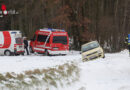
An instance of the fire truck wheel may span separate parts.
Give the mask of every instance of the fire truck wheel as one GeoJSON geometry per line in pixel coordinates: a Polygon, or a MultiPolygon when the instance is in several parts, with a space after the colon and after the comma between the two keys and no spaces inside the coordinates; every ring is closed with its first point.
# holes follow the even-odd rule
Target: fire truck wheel
{"type": "Polygon", "coordinates": [[[49,54],[48,50],[45,50],[45,55],[48,56],[49,56],[49,54]]]}
{"type": "Polygon", "coordinates": [[[11,56],[11,52],[8,50],[7,49],[4,53],[4,55],[9,56],[11,56]]]}
{"type": "Polygon", "coordinates": [[[34,52],[31,46],[30,47],[29,49],[30,53],[34,53],[34,52]]]}
{"type": "Polygon", "coordinates": [[[24,53],[20,54],[24,56],[24,53]]]}

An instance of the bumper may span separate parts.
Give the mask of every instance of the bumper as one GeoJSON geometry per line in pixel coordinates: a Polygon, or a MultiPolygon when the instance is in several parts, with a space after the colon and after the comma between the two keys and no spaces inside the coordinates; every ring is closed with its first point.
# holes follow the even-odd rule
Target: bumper
{"type": "Polygon", "coordinates": [[[25,52],[26,51],[16,51],[15,49],[14,53],[17,54],[21,54],[25,52]]]}
{"type": "Polygon", "coordinates": [[[48,50],[49,54],[68,54],[70,52],[68,51],[52,51],[48,50]]]}
{"type": "Polygon", "coordinates": [[[87,56],[81,60],[84,60],[82,61],[93,60],[99,58],[103,58],[104,56],[104,54],[97,54],[95,55],[87,56]]]}

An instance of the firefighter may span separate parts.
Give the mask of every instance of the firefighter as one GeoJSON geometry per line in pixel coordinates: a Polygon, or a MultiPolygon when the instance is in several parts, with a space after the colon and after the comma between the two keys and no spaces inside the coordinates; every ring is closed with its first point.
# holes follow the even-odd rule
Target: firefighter
{"type": "Polygon", "coordinates": [[[129,57],[130,55],[130,43],[128,39],[128,35],[125,40],[125,45],[126,43],[129,51],[129,57]]]}
{"type": "Polygon", "coordinates": [[[27,55],[29,55],[28,46],[28,44],[27,37],[24,37],[24,47],[27,53],[27,55]]]}

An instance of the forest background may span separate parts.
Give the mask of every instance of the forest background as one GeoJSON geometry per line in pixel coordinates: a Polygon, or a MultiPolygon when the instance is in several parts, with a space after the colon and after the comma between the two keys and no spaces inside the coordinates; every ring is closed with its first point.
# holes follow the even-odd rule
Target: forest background
{"type": "Polygon", "coordinates": [[[98,40],[99,42],[106,52],[116,52],[120,51],[125,48],[126,48],[126,45],[124,44],[127,34],[130,33],[130,0],[0,0],[0,5],[5,4],[7,8],[7,10],[12,9],[10,10],[15,10],[19,13],[15,15],[7,15],[1,18],[0,19],[0,30],[21,30],[24,35],[28,37],[28,40],[32,38],[35,31],[42,28],[49,28],[64,29],[68,32],[69,36],[73,42],[71,46],[71,49],[80,50],[81,45],[89,41],[94,40],[98,40]]]}

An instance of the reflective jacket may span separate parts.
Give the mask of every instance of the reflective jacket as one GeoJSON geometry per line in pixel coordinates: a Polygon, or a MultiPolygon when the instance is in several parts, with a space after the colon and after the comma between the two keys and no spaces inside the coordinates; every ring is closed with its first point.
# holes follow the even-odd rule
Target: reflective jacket
{"type": "Polygon", "coordinates": [[[126,44],[130,45],[130,42],[128,42],[128,37],[126,37],[125,42],[126,44]]]}

